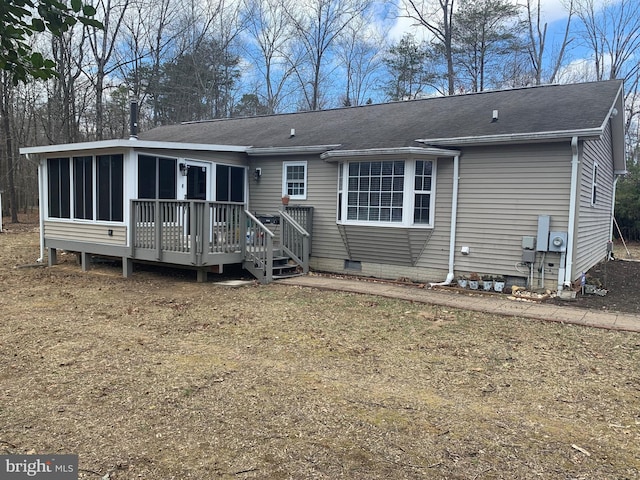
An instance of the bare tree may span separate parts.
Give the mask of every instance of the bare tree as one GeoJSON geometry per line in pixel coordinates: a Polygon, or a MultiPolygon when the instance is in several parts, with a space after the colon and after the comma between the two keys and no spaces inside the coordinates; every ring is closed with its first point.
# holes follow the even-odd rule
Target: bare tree
{"type": "Polygon", "coordinates": [[[342,102],[344,106],[356,106],[366,103],[371,97],[372,89],[376,86],[377,80],[376,75],[381,72],[383,64],[380,46],[384,44],[384,36],[368,27],[373,23],[372,18],[360,17],[353,20],[346,28],[337,43],[336,54],[345,71],[344,97],[342,102]]]}
{"type": "Polygon", "coordinates": [[[80,91],[79,80],[82,74],[82,67],[84,59],[84,47],[83,43],[86,38],[83,34],[83,30],[74,28],[57,37],[53,36],[51,40],[51,49],[53,58],[57,65],[58,75],[48,82],[49,89],[47,106],[46,127],[48,139],[51,143],[60,142],[68,143],[80,140],[80,136],[78,120],[79,114],[77,96],[80,91]]]}
{"type": "Polygon", "coordinates": [[[254,60],[254,66],[260,73],[264,86],[260,90],[269,113],[277,112],[297,64],[287,62],[292,59],[290,53],[296,30],[294,26],[286,12],[293,8],[293,4],[288,0],[245,0],[245,11],[248,37],[250,41],[246,46],[250,57],[254,60]]]}
{"type": "MultiPolygon", "coordinates": [[[[184,10],[184,3],[180,0],[146,0],[133,3],[125,16],[123,23],[123,37],[118,44],[115,54],[120,75],[131,96],[137,100],[140,113],[138,122],[141,126],[145,123],[151,126],[159,125],[159,82],[162,63],[173,60],[176,53],[175,43],[177,38],[183,37],[188,28],[188,22],[181,21],[181,14],[184,10]],[[145,106],[150,106],[150,112],[145,116],[145,106]]],[[[119,97],[123,94],[120,90],[119,97]]]]}
{"type": "Polygon", "coordinates": [[[639,91],[640,73],[640,62],[638,62],[637,53],[640,49],[640,4],[635,0],[621,0],[615,1],[609,0],[602,4],[597,4],[592,0],[576,0],[577,6],[577,14],[583,26],[582,37],[586,45],[590,47],[590,58],[593,63],[591,71],[593,80],[623,79],[625,84],[625,118],[627,129],[627,144],[630,151],[636,151],[638,141],[633,134],[639,130],[637,126],[640,116],[640,95],[639,91]]]}
{"type": "Polygon", "coordinates": [[[125,15],[130,4],[130,0],[97,0],[96,5],[97,13],[96,18],[102,22],[104,28],[100,29],[93,27],[88,27],[88,35],[91,52],[93,56],[90,66],[85,69],[85,73],[92,81],[95,91],[95,135],[97,140],[103,139],[104,107],[104,101],[105,81],[109,75],[117,70],[118,66],[110,63],[117,44],[125,15]]]}
{"type": "Polygon", "coordinates": [[[4,71],[0,75],[0,117],[2,120],[2,135],[4,139],[3,145],[0,147],[3,151],[3,156],[6,160],[6,168],[5,172],[8,184],[9,191],[10,209],[11,219],[12,223],[18,223],[18,212],[17,199],[15,185],[15,154],[12,127],[12,110],[11,105],[13,100],[12,91],[12,81],[10,72],[4,71]]]}
{"type": "MultiPolygon", "coordinates": [[[[546,79],[543,79],[543,72],[546,66],[545,59],[545,55],[547,48],[547,32],[548,24],[542,20],[542,9],[541,0],[527,0],[526,7],[525,27],[528,33],[528,47],[531,64],[534,75],[534,84],[539,85],[546,79]]],[[[554,83],[563,64],[567,48],[573,40],[571,33],[571,24],[573,16],[575,13],[574,0],[570,0],[567,6],[568,14],[563,39],[556,56],[550,63],[550,72],[547,79],[548,83],[554,83]]]]}
{"type": "Polygon", "coordinates": [[[455,82],[456,78],[454,62],[453,41],[454,5],[456,0],[421,0],[405,0],[404,8],[406,16],[415,21],[419,25],[426,28],[429,33],[433,36],[432,44],[441,52],[444,57],[446,65],[447,93],[452,96],[455,92],[455,82]]]}
{"type": "MultiPolygon", "coordinates": [[[[369,7],[371,0],[306,0],[296,4],[296,8],[287,12],[297,31],[297,37],[301,43],[301,47],[310,70],[306,72],[303,68],[297,67],[295,71],[302,88],[307,109],[316,110],[320,108],[320,102],[322,94],[322,83],[325,65],[328,55],[341,34],[350,23],[369,7]]],[[[292,62],[293,66],[298,64],[292,62]]]]}
{"type": "Polygon", "coordinates": [[[595,80],[601,80],[619,78],[630,79],[636,75],[640,67],[636,56],[640,46],[640,3],[635,0],[628,0],[608,1],[602,5],[596,4],[594,0],[575,0],[577,4],[577,14],[581,21],[583,27],[582,38],[591,50],[591,56],[594,63],[595,80]]]}

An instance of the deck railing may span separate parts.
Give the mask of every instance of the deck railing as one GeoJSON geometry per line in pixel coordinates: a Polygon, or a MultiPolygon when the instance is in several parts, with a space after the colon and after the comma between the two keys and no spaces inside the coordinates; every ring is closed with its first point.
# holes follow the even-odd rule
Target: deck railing
{"type": "Polygon", "coordinates": [[[282,233],[281,234],[281,246],[283,251],[298,263],[302,268],[304,273],[308,273],[309,268],[310,242],[310,234],[286,212],[280,211],[282,233]]]}
{"type": "Polygon", "coordinates": [[[155,260],[161,261],[189,256],[188,263],[195,265],[207,264],[206,255],[220,253],[240,253],[242,249],[244,209],[244,204],[229,202],[214,202],[194,200],[131,200],[131,234],[132,258],[139,258],[137,252],[142,250],[155,252],[155,260]]]}
{"type": "MultiPolygon", "coordinates": [[[[244,203],[194,200],[131,200],[130,255],[132,259],[201,267],[199,273],[209,266],[240,263],[263,283],[268,283],[273,279],[274,233],[246,209],[244,203]]],[[[310,234],[286,212],[281,212],[281,250],[299,264],[306,274],[309,268],[310,234]]]]}
{"type": "MultiPolygon", "coordinates": [[[[288,205],[283,209],[287,214],[291,216],[295,222],[304,228],[311,238],[313,235],[313,219],[314,207],[305,205],[288,205]]],[[[311,252],[311,244],[310,246],[310,254],[311,252]]]]}
{"type": "Polygon", "coordinates": [[[274,233],[272,232],[252,214],[245,210],[247,221],[246,237],[244,257],[244,267],[252,273],[262,283],[270,283],[273,278],[273,251],[274,233]]]}

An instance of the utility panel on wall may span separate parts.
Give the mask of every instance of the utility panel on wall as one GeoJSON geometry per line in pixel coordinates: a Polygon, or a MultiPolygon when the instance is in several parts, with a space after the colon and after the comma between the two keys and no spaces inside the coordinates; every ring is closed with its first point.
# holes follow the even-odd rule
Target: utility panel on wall
{"type": "Polygon", "coordinates": [[[549,237],[549,251],[554,252],[566,252],[567,244],[567,236],[568,238],[567,232],[550,232],[549,237]]]}

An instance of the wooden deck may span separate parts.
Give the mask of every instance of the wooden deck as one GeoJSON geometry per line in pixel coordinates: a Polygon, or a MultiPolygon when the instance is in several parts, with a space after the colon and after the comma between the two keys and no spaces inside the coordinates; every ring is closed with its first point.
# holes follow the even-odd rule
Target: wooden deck
{"type": "Polygon", "coordinates": [[[310,234],[297,221],[313,221],[299,209],[291,210],[296,218],[283,211],[279,212],[280,224],[279,245],[275,245],[275,233],[248,211],[242,203],[192,200],[131,200],[130,252],[127,258],[134,260],[158,262],[193,267],[199,271],[198,280],[206,279],[206,272],[215,266],[220,272],[223,265],[240,263],[263,283],[269,283],[273,278],[273,262],[274,248],[279,248],[297,264],[304,273],[308,272],[310,248],[310,234]]]}

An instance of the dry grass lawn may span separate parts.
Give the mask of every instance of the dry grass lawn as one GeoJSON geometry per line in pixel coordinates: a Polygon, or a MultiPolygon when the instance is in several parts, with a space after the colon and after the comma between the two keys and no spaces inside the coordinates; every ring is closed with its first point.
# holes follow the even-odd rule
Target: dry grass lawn
{"type": "Polygon", "coordinates": [[[131,279],[122,279],[119,266],[101,265],[85,274],[71,260],[53,268],[14,268],[33,263],[38,254],[36,225],[7,228],[0,238],[0,453],[78,453],[82,479],[335,479],[636,479],[640,468],[640,335],[489,315],[361,295],[318,291],[275,284],[237,288],[195,283],[195,276],[138,269],[131,279]]]}

